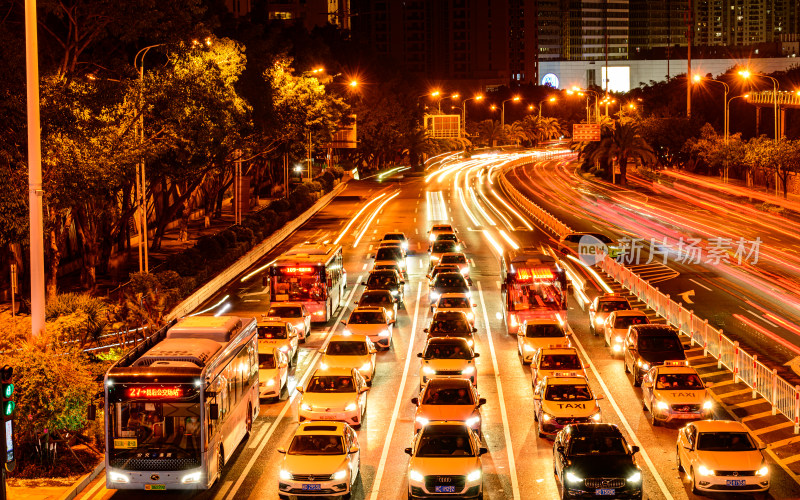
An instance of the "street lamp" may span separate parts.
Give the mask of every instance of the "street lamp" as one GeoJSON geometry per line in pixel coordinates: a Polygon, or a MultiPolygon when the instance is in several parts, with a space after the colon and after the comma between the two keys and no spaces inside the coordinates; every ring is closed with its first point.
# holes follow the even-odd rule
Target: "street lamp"
{"type": "Polygon", "coordinates": [[[779,84],[776,78],[764,74],[756,73],[752,73],[748,70],[744,70],[737,73],[746,80],[753,76],[757,76],[770,79],[773,84],[773,96],[774,118],[775,142],[779,140],[780,135],[778,115],[777,92],[779,84]]]}
{"type": "Polygon", "coordinates": [[[541,119],[542,117],[542,107],[543,103],[548,102],[556,102],[556,97],[549,97],[549,98],[539,101],[538,108],[538,118],[541,119]]]}
{"type": "Polygon", "coordinates": [[[728,142],[729,135],[728,122],[728,105],[727,107],[728,100],[727,96],[728,96],[730,89],[729,85],[725,81],[703,78],[701,75],[697,74],[692,78],[695,83],[700,83],[706,81],[722,84],[724,87],[724,98],[723,102],[724,106],[723,127],[724,140],[727,145],[728,142]]]}
{"type": "Polygon", "coordinates": [[[501,105],[501,128],[505,127],[504,126],[504,106],[506,102],[512,101],[517,102],[521,100],[520,96],[515,96],[511,98],[503,101],[501,105]]]}
{"type": "Polygon", "coordinates": [[[471,98],[468,98],[464,99],[462,103],[463,107],[462,114],[462,121],[464,125],[465,136],[466,134],[466,116],[467,102],[471,100],[481,101],[484,97],[483,95],[479,94],[471,98]]]}
{"type": "MultiPolygon", "coordinates": [[[[599,99],[599,93],[590,89],[582,89],[574,85],[572,88],[566,91],[568,95],[576,94],[582,96],[585,94],[592,94],[595,98],[595,115],[598,121],[599,119],[599,107],[598,103],[599,99]]],[[[586,104],[587,116],[587,123],[591,123],[589,108],[589,96],[587,96],[586,104]]]]}
{"type": "Polygon", "coordinates": [[[449,96],[445,96],[439,99],[437,103],[438,110],[441,114],[441,101],[447,99],[456,99],[460,97],[458,93],[455,93],[449,96]]]}

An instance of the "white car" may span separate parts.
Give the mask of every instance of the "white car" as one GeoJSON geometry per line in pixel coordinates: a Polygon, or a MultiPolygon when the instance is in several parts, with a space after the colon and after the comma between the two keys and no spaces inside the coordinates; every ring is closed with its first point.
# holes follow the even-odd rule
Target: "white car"
{"type": "Polygon", "coordinates": [[[687,479],[691,481],[693,493],[730,491],[754,493],[768,491],[770,486],[770,469],[761,451],[765,447],[759,446],[742,423],[734,421],[710,420],[703,420],[689,423],[679,431],[677,442],[677,455],[678,469],[685,472],[687,479]]]}
{"type": "Polygon", "coordinates": [[[469,261],[464,253],[460,252],[443,253],[438,261],[438,265],[453,265],[457,266],[460,273],[469,280],[470,270],[470,266],[469,261]]]}
{"type": "Polygon", "coordinates": [[[517,333],[518,345],[518,352],[522,359],[524,366],[532,362],[535,352],[542,348],[547,348],[555,344],[564,345],[568,347],[572,346],[568,337],[572,334],[571,330],[567,330],[558,320],[552,319],[528,319],[523,322],[517,333]]]}
{"type": "Polygon", "coordinates": [[[376,366],[376,349],[370,339],[364,335],[333,335],[325,348],[320,350],[323,355],[320,361],[320,366],[328,368],[354,368],[358,370],[369,385],[371,385],[376,366]]]}
{"type": "Polygon", "coordinates": [[[288,370],[289,362],[286,354],[282,351],[272,346],[259,346],[258,358],[259,364],[259,398],[264,399],[272,398],[279,399],[288,381],[288,370]]]}
{"type": "Polygon", "coordinates": [[[470,325],[474,327],[475,323],[475,315],[473,308],[477,307],[477,304],[473,304],[469,295],[461,293],[443,293],[439,298],[433,310],[434,316],[438,312],[450,312],[459,311],[465,313],[470,323],[470,325]]]}
{"type": "Polygon", "coordinates": [[[603,330],[606,346],[612,347],[612,355],[621,354],[623,347],[625,338],[631,325],[649,324],[650,322],[645,312],[637,309],[621,310],[611,312],[606,319],[603,330]]]}
{"type": "Polygon", "coordinates": [[[366,410],[368,385],[361,375],[355,368],[319,368],[314,373],[305,388],[297,388],[303,395],[300,401],[298,412],[298,417],[300,422],[307,420],[334,420],[344,422],[357,427],[361,425],[366,410]]]}
{"type": "Polygon", "coordinates": [[[393,324],[389,319],[383,307],[373,307],[356,307],[351,314],[347,322],[341,322],[345,325],[344,334],[359,335],[366,335],[377,346],[387,351],[392,346],[392,338],[393,324]]]}
{"type": "Polygon", "coordinates": [[[303,304],[298,302],[277,302],[272,304],[266,316],[277,318],[291,323],[294,327],[299,336],[300,343],[305,343],[306,339],[310,334],[311,322],[311,314],[303,304]]]}
{"type": "Polygon", "coordinates": [[[403,249],[407,251],[409,247],[408,241],[404,233],[400,232],[393,232],[391,233],[387,233],[383,235],[382,241],[388,241],[390,240],[399,241],[403,249]]]}
{"type": "Polygon", "coordinates": [[[298,337],[296,333],[296,328],[289,322],[281,320],[278,318],[264,317],[257,323],[259,349],[269,347],[274,347],[286,354],[291,363],[296,363],[298,350],[298,337]]]}
{"type": "Polygon", "coordinates": [[[280,499],[287,499],[291,496],[302,495],[350,496],[353,487],[360,474],[360,450],[357,435],[349,425],[339,422],[308,421],[300,424],[287,448],[278,448],[278,452],[284,455],[280,465],[278,491],[280,499]]]}

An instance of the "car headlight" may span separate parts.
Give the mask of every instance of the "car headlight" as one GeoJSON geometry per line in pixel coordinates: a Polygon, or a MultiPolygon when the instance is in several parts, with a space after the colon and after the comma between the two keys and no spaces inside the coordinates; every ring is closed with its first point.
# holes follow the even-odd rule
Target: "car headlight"
{"type": "Polygon", "coordinates": [[[195,472],[188,474],[184,475],[181,479],[181,483],[185,484],[192,483],[196,483],[200,482],[201,477],[202,473],[200,472],[195,472]]]}
{"type": "Polygon", "coordinates": [[[284,469],[280,469],[279,474],[280,479],[288,481],[288,480],[292,480],[293,476],[290,472],[284,469]]]}
{"type": "Polygon", "coordinates": [[[469,473],[467,476],[467,481],[472,482],[479,480],[481,477],[481,470],[479,469],[469,473]]]}
{"type": "Polygon", "coordinates": [[[405,250],[409,249],[408,248],[408,243],[406,242],[402,242],[404,243],[401,243],[402,248],[405,250]]]}
{"type": "Polygon", "coordinates": [[[412,469],[412,470],[409,471],[409,479],[412,481],[418,482],[422,482],[424,480],[424,476],[420,473],[412,469]]]}
{"type": "Polygon", "coordinates": [[[475,370],[474,366],[468,366],[460,372],[463,375],[470,375],[474,374],[475,370]]]}
{"type": "Polygon", "coordinates": [[[434,262],[439,260],[439,256],[433,255],[431,255],[430,258],[431,261],[435,261],[434,262]]]}
{"type": "Polygon", "coordinates": [[[568,482],[573,483],[578,483],[583,481],[583,479],[571,472],[567,472],[566,474],[566,478],[568,482]]]}
{"type": "Polygon", "coordinates": [[[703,404],[703,409],[707,410],[711,409],[713,405],[712,401],[708,400],[710,401],[705,401],[703,404]]]}
{"type": "Polygon", "coordinates": [[[349,329],[345,328],[343,331],[343,335],[345,336],[349,336],[353,334],[352,333],[349,329]]]}
{"type": "Polygon", "coordinates": [[[768,466],[765,465],[756,472],[756,475],[759,476],[763,477],[769,474],[769,470],[768,466]]]}
{"type": "Polygon", "coordinates": [[[598,411],[590,416],[591,417],[589,418],[595,422],[600,422],[601,418],[601,412],[599,409],[598,411]]]}
{"type": "Polygon", "coordinates": [[[460,273],[463,275],[465,275],[469,272],[469,268],[468,267],[464,267],[460,269],[460,273]]]}
{"type": "Polygon", "coordinates": [[[650,366],[649,363],[645,362],[640,361],[642,360],[637,360],[637,365],[643,370],[649,370],[650,366]]]}
{"type": "Polygon", "coordinates": [[[660,410],[667,410],[669,409],[669,405],[665,402],[661,401],[659,401],[656,403],[656,407],[660,410]]]}
{"type": "Polygon", "coordinates": [[[289,351],[289,346],[283,346],[279,348],[279,350],[285,353],[289,351]]]}
{"type": "Polygon", "coordinates": [[[110,472],[109,475],[110,480],[113,482],[125,483],[129,483],[130,481],[129,477],[127,475],[118,473],[116,472],[110,472]]]}
{"type": "Polygon", "coordinates": [[[431,241],[431,242],[435,241],[436,237],[434,234],[431,234],[429,237],[429,241],[431,241]]]}
{"type": "Polygon", "coordinates": [[[436,372],[432,368],[428,366],[424,366],[422,369],[423,374],[428,375],[432,375],[436,372]]]}
{"type": "Polygon", "coordinates": [[[474,314],[470,312],[471,313],[467,313],[467,317],[470,322],[474,321],[474,314]]]}
{"type": "Polygon", "coordinates": [[[389,336],[390,333],[388,329],[384,329],[378,334],[381,336],[389,336]]]}
{"type": "Polygon", "coordinates": [[[524,345],[524,350],[530,352],[535,351],[535,348],[527,344],[524,345]]]}
{"type": "Polygon", "coordinates": [[[468,339],[467,342],[470,347],[473,347],[474,343],[475,342],[471,339],[468,339]]]}
{"type": "Polygon", "coordinates": [[[398,295],[398,291],[396,290],[391,290],[390,292],[392,296],[394,296],[398,295]]]}
{"type": "Polygon", "coordinates": [[[360,371],[369,371],[372,369],[372,365],[371,362],[366,362],[360,369],[360,371]]]}
{"type": "Polygon", "coordinates": [[[347,471],[348,470],[344,469],[336,472],[332,475],[332,480],[340,480],[344,479],[347,475],[347,471]]]}
{"type": "Polygon", "coordinates": [[[474,416],[469,418],[465,421],[466,426],[472,427],[480,423],[480,417],[478,416],[474,416]]]}
{"type": "Polygon", "coordinates": [[[715,471],[707,468],[705,466],[701,465],[700,465],[698,469],[699,474],[705,476],[713,476],[715,475],[715,471]]]}
{"type": "Polygon", "coordinates": [[[641,480],[641,473],[638,471],[631,476],[627,479],[628,482],[633,483],[639,483],[641,480]]]}
{"type": "Polygon", "coordinates": [[[439,298],[440,294],[437,292],[431,292],[430,295],[430,300],[433,301],[437,300],[439,298]]]}
{"type": "Polygon", "coordinates": [[[596,326],[603,326],[604,322],[604,319],[599,317],[595,319],[595,322],[596,326]]]}
{"type": "Polygon", "coordinates": [[[424,426],[428,424],[430,420],[421,416],[419,416],[414,420],[422,426],[424,426]]]}
{"type": "Polygon", "coordinates": [[[345,411],[352,411],[356,410],[357,406],[356,403],[350,403],[345,407],[345,411]]]}
{"type": "Polygon", "coordinates": [[[305,403],[302,403],[300,406],[301,410],[306,411],[311,411],[312,409],[312,408],[309,404],[305,403]]]}
{"type": "Polygon", "coordinates": [[[542,420],[543,422],[547,422],[551,420],[552,418],[550,415],[544,412],[542,414],[542,420]]]}
{"type": "Polygon", "coordinates": [[[387,309],[386,314],[389,320],[393,319],[393,311],[387,309]]]}
{"type": "Polygon", "coordinates": [[[271,379],[266,382],[267,387],[268,386],[272,386],[275,385],[275,380],[273,379],[271,379]]]}

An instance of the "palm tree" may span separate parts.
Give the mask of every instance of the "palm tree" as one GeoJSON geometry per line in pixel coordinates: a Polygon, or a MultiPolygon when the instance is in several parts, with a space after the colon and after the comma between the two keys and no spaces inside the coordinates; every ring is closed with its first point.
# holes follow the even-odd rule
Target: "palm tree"
{"type": "Polygon", "coordinates": [[[632,123],[617,123],[612,134],[603,138],[598,145],[588,156],[588,160],[592,162],[596,160],[606,161],[615,158],[619,161],[620,168],[619,184],[626,184],[627,162],[629,158],[640,158],[644,163],[648,164],[656,161],[654,151],[639,133],[638,125],[632,123]]]}
{"type": "Polygon", "coordinates": [[[508,142],[512,142],[518,145],[521,141],[525,140],[528,136],[524,127],[521,121],[516,121],[511,124],[505,126],[503,130],[503,138],[508,142]]]}
{"type": "Polygon", "coordinates": [[[482,121],[479,125],[479,136],[488,146],[492,147],[496,146],[497,141],[502,139],[503,135],[503,130],[500,123],[490,119],[482,121]]]}
{"type": "Polygon", "coordinates": [[[401,140],[403,149],[402,152],[403,155],[408,155],[410,164],[413,171],[417,172],[421,171],[423,162],[420,161],[424,155],[432,153],[436,151],[436,143],[427,130],[423,128],[418,128],[403,136],[401,140]]]}
{"type": "Polygon", "coordinates": [[[524,136],[534,145],[540,142],[560,137],[564,132],[560,123],[556,117],[540,117],[532,115],[528,115],[519,122],[521,127],[524,132],[524,136]]]}

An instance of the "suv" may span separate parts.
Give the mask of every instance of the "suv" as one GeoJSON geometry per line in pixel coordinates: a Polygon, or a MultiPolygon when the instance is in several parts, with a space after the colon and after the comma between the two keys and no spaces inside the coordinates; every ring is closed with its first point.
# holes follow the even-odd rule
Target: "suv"
{"type": "Polygon", "coordinates": [[[358,307],[370,306],[374,307],[379,306],[384,308],[390,322],[394,324],[396,321],[398,308],[397,307],[397,303],[389,290],[369,290],[363,292],[358,303],[358,307]]]}
{"type": "Polygon", "coordinates": [[[399,303],[403,302],[404,281],[397,271],[389,270],[371,271],[366,281],[361,284],[366,286],[366,291],[377,290],[388,290],[393,296],[395,301],[399,303]]]}
{"type": "Polygon", "coordinates": [[[469,296],[465,294],[455,293],[444,293],[439,297],[436,308],[434,310],[434,314],[438,312],[445,312],[460,311],[465,313],[472,326],[475,326],[475,315],[473,311],[473,308],[477,307],[477,304],[473,304],[469,296]]]}
{"type": "Polygon", "coordinates": [[[612,356],[622,352],[624,340],[628,332],[629,327],[633,325],[646,324],[650,323],[649,319],[644,311],[631,309],[633,310],[620,310],[612,312],[608,317],[605,322],[604,330],[605,344],[612,348],[612,356]]]}
{"type": "Polygon", "coordinates": [[[342,321],[345,326],[344,335],[365,335],[377,346],[387,351],[392,345],[392,333],[393,327],[383,307],[367,307],[356,307],[352,312],[346,322],[342,321]]]}
{"type": "Polygon", "coordinates": [[[396,263],[404,273],[406,269],[406,262],[405,253],[400,245],[386,246],[382,246],[377,249],[374,260],[374,264],[387,264],[396,263]]]}
{"type": "Polygon", "coordinates": [[[682,361],[688,366],[683,346],[678,336],[678,332],[675,328],[661,324],[649,324],[645,325],[631,325],[625,340],[624,359],[625,373],[633,373],[633,383],[635,387],[640,386],[644,375],[654,366],[663,365],[665,361],[682,361]]]}
{"type": "Polygon", "coordinates": [[[622,310],[630,310],[631,306],[627,299],[619,295],[613,294],[606,294],[596,297],[592,302],[589,308],[590,331],[594,335],[604,334],[605,322],[608,316],[612,312],[622,310]]]}
{"type": "Polygon", "coordinates": [[[471,298],[471,293],[465,278],[460,273],[452,272],[443,272],[437,274],[430,286],[429,293],[429,299],[431,312],[438,303],[439,298],[446,293],[456,293],[465,295],[471,298]]]}
{"type": "Polygon", "coordinates": [[[477,382],[475,358],[479,357],[479,353],[475,353],[465,338],[435,337],[427,340],[425,347],[417,356],[422,359],[420,371],[420,389],[422,389],[429,380],[444,378],[458,378],[467,379],[475,386],[477,382]]]}
{"type": "Polygon", "coordinates": [[[636,462],[634,456],[639,450],[638,446],[629,446],[624,437],[616,425],[602,423],[589,424],[583,423],[568,425],[556,435],[553,451],[554,472],[561,485],[562,498],[580,498],[600,496],[629,499],[642,499],[642,473],[636,462]]]}
{"type": "Polygon", "coordinates": [[[465,276],[465,278],[469,279],[470,269],[470,264],[465,254],[460,252],[454,252],[452,253],[446,253],[442,255],[439,261],[439,265],[456,265],[458,268],[460,273],[465,276]]]}
{"type": "Polygon", "coordinates": [[[458,337],[465,338],[470,347],[474,347],[474,339],[473,335],[478,330],[471,325],[465,313],[460,311],[446,311],[434,313],[429,328],[422,330],[428,334],[428,338],[435,337],[458,337]]]}
{"type": "Polygon", "coordinates": [[[428,232],[429,236],[429,249],[432,242],[436,241],[439,234],[448,233],[456,234],[457,230],[450,224],[434,224],[428,232]]]}

